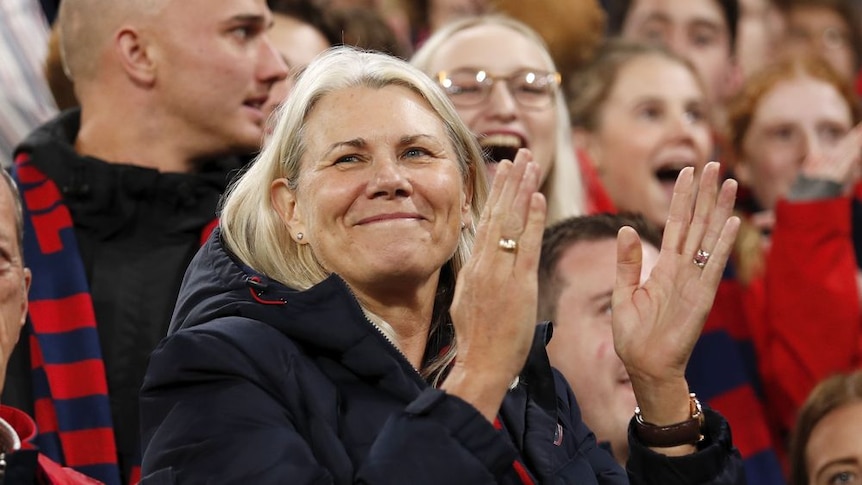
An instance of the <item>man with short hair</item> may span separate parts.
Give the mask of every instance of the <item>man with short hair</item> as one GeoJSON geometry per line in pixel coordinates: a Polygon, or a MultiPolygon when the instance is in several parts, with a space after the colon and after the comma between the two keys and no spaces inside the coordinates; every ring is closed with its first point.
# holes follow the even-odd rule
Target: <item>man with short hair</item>
{"type": "Polygon", "coordinates": [[[552,365],[563,373],[578,398],[584,421],[596,435],[599,441],[608,443],[617,462],[624,466],[628,456],[628,425],[637,404],[628,375],[614,348],[611,324],[611,300],[616,274],[616,234],[625,224],[633,227],[641,238],[644,257],[642,265],[641,281],[645,281],[657,261],[661,239],[656,230],[641,217],[604,214],[567,219],[546,229],[543,240],[539,269],[539,320],[553,321],[553,337],[547,347],[552,365]]]}
{"type": "Polygon", "coordinates": [[[25,254],[34,274],[26,336],[16,350],[18,364],[11,367],[3,401],[33,412],[39,427],[38,446],[52,458],[112,485],[136,480],[140,454],[138,395],[150,352],[164,336],[186,266],[212,228],[218,201],[243,157],[257,151],[264,134],[266,102],[272,85],[286,76],[288,70],[266,35],[273,17],[264,0],[63,0],[58,19],[65,67],[74,84],[82,109],[64,113],[31,134],[17,149],[15,170],[25,201],[25,254]]]}

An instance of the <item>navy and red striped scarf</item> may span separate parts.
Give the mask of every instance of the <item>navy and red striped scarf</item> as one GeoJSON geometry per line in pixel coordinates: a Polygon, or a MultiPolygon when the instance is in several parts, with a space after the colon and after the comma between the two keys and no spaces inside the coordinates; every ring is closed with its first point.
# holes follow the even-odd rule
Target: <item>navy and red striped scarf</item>
{"type": "MultiPolygon", "coordinates": [[[[29,340],[34,397],[34,416],[39,431],[34,441],[41,451],[55,461],[111,485],[120,485],[121,481],[104,364],[97,330],[95,314],[84,267],[76,240],[72,218],[55,183],[38,170],[25,153],[16,158],[13,175],[21,191],[24,213],[24,257],[34,276],[30,291],[29,322],[21,338],[29,340]]],[[[138,482],[140,470],[138,461],[129,479],[130,483],[138,482]]],[[[205,239],[215,226],[215,221],[206,227],[201,240],[205,239]]]]}

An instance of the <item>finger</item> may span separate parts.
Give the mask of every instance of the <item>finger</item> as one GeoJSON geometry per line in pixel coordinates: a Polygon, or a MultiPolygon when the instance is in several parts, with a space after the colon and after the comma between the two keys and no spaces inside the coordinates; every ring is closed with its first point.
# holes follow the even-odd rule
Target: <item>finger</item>
{"type": "Polygon", "coordinates": [[[698,249],[704,248],[708,251],[711,246],[703,246],[704,235],[707,231],[716,203],[716,196],[718,189],[719,163],[713,162],[709,162],[705,166],[701,175],[694,211],[690,224],[687,230],[683,254],[689,254],[693,255],[698,249]]]}
{"type": "Polygon", "coordinates": [[[640,239],[636,231],[627,225],[618,230],[617,241],[617,254],[616,277],[612,298],[612,306],[616,306],[620,302],[629,298],[640,285],[641,269],[643,256],[640,239]]]}
{"type": "Polygon", "coordinates": [[[538,267],[540,256],[542,239],[547,215],[547,205],[544,196],[540,193],[534,191],[530,197],[530,202],[525,227],[520,239],[515,268],[520,277],[537,278],[538,267]]]}
{"type": "Polygon", "coordinates": [[[483,248],[488,247],[490,235],[488,226],[490,222],[493,208],[500,198],[505,182],[509,178],[512,166],[512,162],[504,160],[499,163],[496,174],[493,180],[491,189],[487,200],[481,214],[479,224],[477,225],[474,245],[474,249],[479,251],[483,248]]]}
{"type": "Polygon", "coordinates": [[[529,162],[532,157],[529,151],[521,149],[517,153],[509,173],[506,179],[499,199],[492,208],[491,216],[499,222],[505,217],[509,215],[513,202],[518,194],[529,162]]]}
{"type": "Polygon", "coordinates": [[[504,220],[501,230],[501,235],[511,237],[519,237],[524,230],[530,208],[532,195],[537,192],[539,183],[540,171],[538,166],[535,162],[529,161],[511,207],[507,210],[507,216],[504,220]]]}
{"type": "Polygon", "coordinates": [[[694,171],[693,167],[684,167],[678,176],[675,184],[667,221],[665,227],[661,251],[668,251],[678,254],[682,248],[682,243],[691,214],[691,205],[693,186],[693,175],[694,171]]]}
{"type": "MultiPolygon", "coordinates": [[[[714,252],[714,248],[727,221],[732,215],[735,202],[738,184],[734,179],[729,179],[724,181],[721,187],[716,204],[710,218],[709,225],[698,249],[703,249],[711,253],[714,252]]],[[[690,254],[694,254],[695,249],[690,254]]]]}
{"type": "Polygon", "coordinates": [[[739,230],[740,220],[738,217],[734,216],[726,220],[720,233],[718,240],[714,246],[713,251],[702,272],[701,279],[712,291],[712,295],[714,299],[715,290],[718,286],[722,278],[725,266],[730,255],[739,230]]]}

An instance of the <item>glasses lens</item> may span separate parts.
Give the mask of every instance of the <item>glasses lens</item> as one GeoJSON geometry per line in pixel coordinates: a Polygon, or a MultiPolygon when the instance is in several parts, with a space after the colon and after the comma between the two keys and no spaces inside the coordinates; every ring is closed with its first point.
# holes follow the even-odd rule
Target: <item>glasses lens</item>
{"type": "Polygon", "coordinates": [[[442,73],[439,77],[440,83],[449,97],[455,105],[468,106],[477,104],[483,101],[487,94],[491,81],[484,71],[466,70],[458,70],[452,72],[442,73]]]}
{"type": "Polygon", "coordinates": [[[556,74],[552,73],[532,71],[519,71],[508,78],[508,86],[511,93],[520,104],[526,107],[539,108],[547,107],[551,104],[557,84],[557,78],[556,74]]]}

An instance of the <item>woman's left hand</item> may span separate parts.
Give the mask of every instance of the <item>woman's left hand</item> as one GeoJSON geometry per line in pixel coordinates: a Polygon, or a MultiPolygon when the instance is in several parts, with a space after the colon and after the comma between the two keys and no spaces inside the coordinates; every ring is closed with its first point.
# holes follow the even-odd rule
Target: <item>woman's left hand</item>
{"type": "Polygon", "coordinates": [[[706,165],[701,176],[696,203],[692,205],[695,194],[694,170],[690,167],[682,170],[677,179],[657,265],[644,285],[640,284],[642,253],[640,240],[633,229],[626,227],[618,233],[618,257],[616,282],[612,300],[612,320],[615,348],[630,376],[639,407],[645,420],[658,426],[677,423],[690,418],[688,387],[684,376],[687,363],[710,310],[739,226],[739,218],[731,216],[737,187],[735,180],[727,180],[718,188],[719,164],[714,162],[706,165]],[[702,267],[697,263],[706,259],[702,267]]]}

